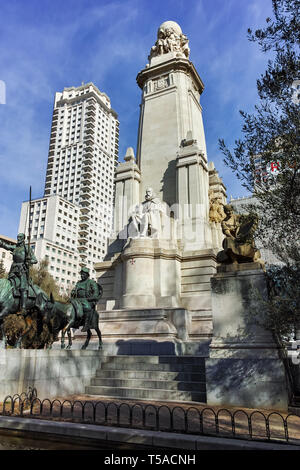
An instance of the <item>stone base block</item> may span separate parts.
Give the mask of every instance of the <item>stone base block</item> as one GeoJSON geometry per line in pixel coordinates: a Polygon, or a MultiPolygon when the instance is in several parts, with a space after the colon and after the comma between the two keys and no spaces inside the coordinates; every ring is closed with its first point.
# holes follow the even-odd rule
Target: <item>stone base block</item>
{"type": "Polygon", "coordinates": [[[104,344],[104,349],[105,353],[114,355],[125,354],[166,355],[203,354],[204,348],[206,353],[208,352],[208,345],[211,338],[211,312],[190,312],[181,308],[169,308],[123,309],[99,312],[100,319],[99,324],[101,331],[104,344]]]}
{"type": "Polygon", "coordinates": [[[233,406],[251,408],[274,409],[274,410],[287,411],[288,407],[288,396],[286,384],[286,380],[283,366],[279,359],[236,358],[210,358],[205,360],[206,366],[207,394],[207,404],[210,406],[233,406]]]}
{"type": "Polygon", "coordinates": [[[169,340],[186,340],[188,331],[189,315],[185,309],[175,308],[148,308],[144,309],[124,309],[108,311],[99,311],[100,321],[100,326],[104,341],[107,339],[125,339],[134,338],[138,339],[169,340]]]}
{"type": "Polygon", "coordinates": [[[101,355],[99,351],[91,350],[87,350],[83,351],[79,350],[26,350],[2,349],[0,353],[1,376],[0,381],[0,401],[6,396],[27,391],[29,386],[37,388],[39,398],[53,397],[58,395],[69,394],[81,394],[94,376],[101,360],[101,355]]]}
{"type": "Polygon", "coordinates": [[[104,354],[119,355],[162,355],[182,354],[182,344],[187,338],[189,315],[187,311],[183,309],[173,308],[156,308],[146,309],[124,309],[108,311],[100,311],[100,320],[99,324],[101,331],[104,344],[103,347],[104,354]]]}
{"type": "Polygon", "coordinates": [[[211,279],[212,293],[213,339],[210,345],[210,358],[206,361],[207,377],[208,403],[212,405],[229,405],[253,408],[278,409],[287,411],[288,403],[288,391],[284,365],[279,354],[279,349],[272,336],[271,332],[256,322],[253,313],[259,311],[261,321],[264,315],[261,299],[267,298],[267,287],[264,273],[258,263],[245,263],[240,265],[220,266],[216,275],[211,279]]]}

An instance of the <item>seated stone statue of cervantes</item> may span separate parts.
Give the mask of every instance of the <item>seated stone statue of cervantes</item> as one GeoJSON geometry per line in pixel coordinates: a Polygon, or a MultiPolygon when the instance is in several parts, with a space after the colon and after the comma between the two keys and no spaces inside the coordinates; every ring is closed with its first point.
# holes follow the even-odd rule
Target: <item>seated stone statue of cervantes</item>
{"type": "Polygon", "coordinates": [[[154,193],[152,188],[146,188],[145,201],[138,205],[136,207],[134,211],[131,215],[131,219],[130,234],[132,238],[139,237],[148,237],[155,238],[159,237],[161,230],[161,214],[165,214],[166,210],[165,205],[160,199],[156,197],[154,193]]]}

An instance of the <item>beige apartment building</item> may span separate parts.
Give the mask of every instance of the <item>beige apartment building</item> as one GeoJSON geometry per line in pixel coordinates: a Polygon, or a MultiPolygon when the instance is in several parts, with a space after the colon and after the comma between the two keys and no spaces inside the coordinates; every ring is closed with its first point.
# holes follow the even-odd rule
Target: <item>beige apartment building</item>
{"type": "MultiPolygon", "coordinates": [[[[30,216],[32,230],[31,241],[38,259],[49,256],[50,272],[65,290],[78,279],[80,266],[87,266],[91,272],[91,277],[95,277],[93,266],[95,262],[103,260],[107,250],[107,241],[112,229],[114,171],[118,161],[119,125],[117,114],[111,107],[109,97],[98,89],[92,82],[81,86],[67,88],[55,94],[45,185],[44,196],[32,201],[30,216]]],[[[28,236],[29,218],[29,202],[25,201],[22,206],[19,230],[28,236]]]]}

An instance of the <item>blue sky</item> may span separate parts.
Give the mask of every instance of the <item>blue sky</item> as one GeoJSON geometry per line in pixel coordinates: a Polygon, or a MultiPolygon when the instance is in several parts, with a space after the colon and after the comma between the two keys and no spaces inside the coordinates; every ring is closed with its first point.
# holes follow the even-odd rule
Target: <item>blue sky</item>
{"type": "Polygon", "coordinates": [[[69,86],[78,86],[83,82],[93,82],[110,97],[112,107],[118,112],[120,123],[120,159],[122,159],[128,146],[136,147],[137,131],[141,93],[135,81],[136,75],[146,64],[150,48],[155,43],[157,29],[162,22],[169,20],[177,21],[190,41],[190,58],[206,86],[201,98],[208,154],[208,158],[214,162],[227,188],[228,196],[238,197],[246,194],[237,179],[223,163],[223,157],[218,148],[218,138],[223,138],[231,146],[241,133],[240,109],[251,112],[257,99],[256,80],[266,67],[267,56],[261,53],[257,45],[247,41],[247,27],[255,28],[264,26],[266,17],[271,15],[271,0],[59,0],[12,0],[2,1],[0,7],[0,79],[6,84],[6,104],[0,104],[0,233],[12,237],[16,237],[22,200],[28,199],[29,188],[31,184],[34,198],[43,194],[54,94],[69,86]]]}

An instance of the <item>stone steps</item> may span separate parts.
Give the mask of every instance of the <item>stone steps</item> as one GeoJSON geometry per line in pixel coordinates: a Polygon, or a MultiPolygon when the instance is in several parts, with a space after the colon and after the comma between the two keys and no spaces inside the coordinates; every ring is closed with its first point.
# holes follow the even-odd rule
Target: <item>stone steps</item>
{"type": "Polygon", "coordinates": [[[86,393],[90,395],[96,395],[118,399],[140,399],[151,400],[184,402],[187,401],[206,402],[206,392],[194,392],[173,390],[153,389],[147,389],[139,388],[135,389],[122,387],[122,388],[113,387],[97,386],[88,386],[86,389],[86,393]]]}
{"type": "Polygon", "coordinates": [[[127,365],[132,364],[139,363],[150,364],[161,364],[165,363],[170,364],[183,364],[198,365],[200,364],[205,365],[205,358],[200,356],[165,356],[143,355],[121,355],[115,356],[107,355],[102,357],[102,363],[107,363],[111,362],[123,364],[127,365]]]}
{"type": "MultiPolygon", "coordinates": [[[[138,370],[140,371],[130,370],[116,369],[112,370],[108,369],[107,370],[101,369],[96,371],[96,377],[103,378],[122,379],[153,379],[153,370],[138,370]]],[[[175,380],[185,382],[205,382],[205,373],[196,373],[182,372],[172,371],[174,372],[166,371],[156,371],[155,376],[156,380],[163,380],[168,381],[175,380]]]]}
{"type": "MultiPolygon", "coordinates": [[[[130,364],[126,366],[126,370],[132,370],[137,371],[135,370],[154,371],[152,372],[159,371],[184,372],[195,373],[204,372],[206,368],[193,365],[187,365],[181,364],[177,365],[173,364],[151,364],[137,363],[135,364],[130,364]]],[[[113,369],[116,370],[124,370],[124,364],[116,364],[112,363],[103,363],[101,367],[105,370],[113,369]]]]}
{"type": "Polygon", "coordinates": [[[198,356],[103,356],[100,367],[97,369],[96,376],[91,380],[91,384],[86,387],[86,393],[90,395],[95,395],[117,399],[127,399],[181,402],[206,402],[205,358],[198,356]]]}
{"type": "Polygon", "coordinates": [[[126,370],[141,371],[157,371],[174,372],[205,373],[205,360],[203,357],[183,356],[107,356],[102,360],[101,369],[104,370],[124,370],[125,367],[126,370]]]}
{"type": "Polygon", "coordinates": [[[174,380],[169,381],[157,380],[156,376],[154,380],[129,379],[101,378],[97,377],[92,379],[91,386],[104,386],[120,388],[127,388],[131,387],[135,388],[155,389],[188,391],[205,392],[206,390],[206,386],[205,382],[185,382],[174,380]]]}

